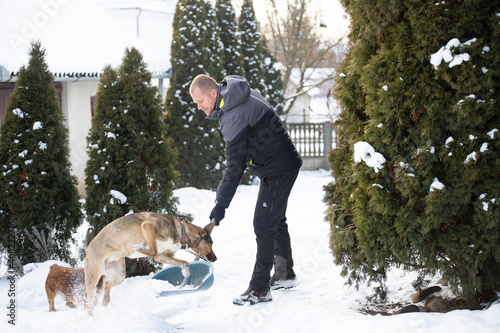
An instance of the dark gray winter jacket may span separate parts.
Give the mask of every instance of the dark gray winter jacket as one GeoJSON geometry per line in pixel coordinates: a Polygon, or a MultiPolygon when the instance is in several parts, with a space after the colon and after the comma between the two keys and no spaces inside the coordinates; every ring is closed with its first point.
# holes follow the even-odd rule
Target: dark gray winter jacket
{"type": "Polygon", "coordinates": [[[302,161],[279,117],[272,108],[258,92],[252,89],[246,79],[238,76],[228,76],[219,84],[218,95],[214,111],[206,119],[218,119],[223,136],[226,142],[226,169],[217,190],[216,200],[217,204],[226,208],[228,207],[234,195],[244,171],[248,167],[257,176],[262,179],[268,176],[275,176],[288,174],[298,170],[302,166],[302,161]]]}

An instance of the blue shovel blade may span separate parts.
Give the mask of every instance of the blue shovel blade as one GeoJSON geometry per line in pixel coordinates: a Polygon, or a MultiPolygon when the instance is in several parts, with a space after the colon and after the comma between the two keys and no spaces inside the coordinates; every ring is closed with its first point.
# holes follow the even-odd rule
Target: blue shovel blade
{"type": "MultiPolygon", "coordinates": [[[[163,291],[156,296],[158,297],[169,296],[169,295],[189,293],[201,291],[209,289],[214,284],[213,266],[209,262],[201,261],[189,262],[191,274],[187,281],[186,286],[189,286],[190,288],[163,291]]],[[[174,286],[180,286],[184,279],[184,277],[180,268],[176,266],[170,266],[155,274],[152,279],[167,281],[174,286]]]]}

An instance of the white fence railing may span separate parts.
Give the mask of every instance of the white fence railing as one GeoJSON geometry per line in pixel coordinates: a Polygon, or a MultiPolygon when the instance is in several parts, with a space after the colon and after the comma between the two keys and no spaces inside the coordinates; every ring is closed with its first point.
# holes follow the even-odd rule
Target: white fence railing
{"type": "Polygon", "coordinates": [[[294,143],[304,162],[302,169],[304,170],[329,169],[328,155],[329,153],[335,145],[335,141],[336,136],[331,122],[327,122],[323,123],[287,123],[286,127],[294,143]]]}

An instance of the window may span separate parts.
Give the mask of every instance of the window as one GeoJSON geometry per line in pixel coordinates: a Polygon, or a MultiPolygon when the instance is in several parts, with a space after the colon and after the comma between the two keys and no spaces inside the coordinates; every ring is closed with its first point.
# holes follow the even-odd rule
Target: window
{"type": "Polygon", "coordinates": [[[5,116],[7,105],[8,100],[10,96],[13,92],[14,91],[15,83],[11,82],[6,82],[8,83],[0,83],[0,122],[3,122],[3,120],[5,116]]]}
{"type": "MultiPolygon", "coordinates": [[[[7,107],[8,102],[10,97],[14,91],[15,86],[15,82],[1,82],[0,85],[0,122],[3,122],[5,115],[7,107]]],[[[62,86],[61,82],[54,82],[55,87],[57,92],[57,99],[61,108],[62,108],[62,86]]]]}

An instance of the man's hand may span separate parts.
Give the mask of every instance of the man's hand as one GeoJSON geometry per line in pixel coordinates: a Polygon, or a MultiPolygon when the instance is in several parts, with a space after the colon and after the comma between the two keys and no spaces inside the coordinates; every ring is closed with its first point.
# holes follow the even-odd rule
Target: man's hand
{"type": "Polygon", "coordinates": [[[214,221],[215,226],[218,226],[220,222],[225,216],[225,208],[221,206],[217,205],[213,208],[213,209],[209,217],[209,219],[214,221]]]}

